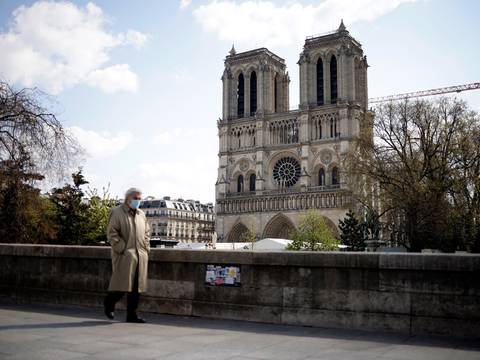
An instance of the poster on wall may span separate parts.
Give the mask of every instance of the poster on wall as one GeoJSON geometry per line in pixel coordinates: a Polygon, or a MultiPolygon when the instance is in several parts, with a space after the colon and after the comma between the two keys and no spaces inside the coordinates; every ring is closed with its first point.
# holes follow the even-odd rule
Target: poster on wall
{"type": "Polygon", "coordinates": [[[240,266],[236,265],[216,265],[210,264],[206,266],[205,283],[206,285],[215,286],[231,286],[238,287],[241,283],[240,278],[241,274],[240,270],[240,266]]]}

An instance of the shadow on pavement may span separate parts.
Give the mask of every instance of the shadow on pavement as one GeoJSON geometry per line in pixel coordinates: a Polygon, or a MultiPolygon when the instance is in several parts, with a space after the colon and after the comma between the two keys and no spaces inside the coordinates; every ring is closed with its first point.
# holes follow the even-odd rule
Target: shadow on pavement
{"type": "MultiPolygon", "coordinates": [[[[146,313],[148,324],[134,326],[147,326],[180,327],[204,330],[210,330],[235,331],[274,335],[282,335],[329,339],[360,341],[397,345],[431,346],[443,348],[450,348],[480,350],[480,342],[476,339],[467,339],[448,336],[436,336],[432,335],[424,336],[414,336],[406,334],[389,332],[327,328],[320,328],[300,326],[242,321],[238,320],[216,319],[188,316],[146,313]]],[[[31,304],[17,304],[0,299],[0,310],[15,311],[62,316],[71,318],[94,319],[77,322],[72,322],[45,324],[33,324],[0,326],[0,330],[7,330],[37,328],[59,328],[101,326],[114,324],[119,321],[106,321],[102,308],[59,305],[31,304]]],[[[124,311],[116,311],[116,318],[121,319],[124,315],[124,311]]]]}
{"type": "Polygon", "coordinates": [[[45,328],[46,329],[50,328],[53,329],[64,328],[87,327],[98,326],[111,325],[111,322],[103,321],[83,321],[79,322],[52,323],[30,324],[0,325],[0,331],[16,330],[33,329],[41,329],[45,328]]]}

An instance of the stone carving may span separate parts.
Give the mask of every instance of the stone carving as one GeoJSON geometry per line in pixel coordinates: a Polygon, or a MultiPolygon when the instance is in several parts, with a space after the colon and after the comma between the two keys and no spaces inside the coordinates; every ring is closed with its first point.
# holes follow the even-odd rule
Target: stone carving
{"type": "Polygon", "coordinates": [[[240,170],[245,172],[246,171],[247,171],[249,167],[249,163],[248,160],[245,159],[241,161],[239,165],[240,170]]]}
{"type": "Polygon", "coordinates": [[[330,150],[324,149],[326,150],[322,150],[320,156],[321,162],[326,165],[328,165],[332,160],[332,154],[330,150]]]}

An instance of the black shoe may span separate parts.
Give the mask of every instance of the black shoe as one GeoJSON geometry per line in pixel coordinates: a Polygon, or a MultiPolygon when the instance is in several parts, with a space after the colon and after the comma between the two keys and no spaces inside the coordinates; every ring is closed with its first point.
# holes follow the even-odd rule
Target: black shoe
{"type": "Polygon", "coordinates": [[[130,315],[132,316],[127,316],[126,321],[128,323],[146,323],[146,320],[142,318],[137,316],[138,315],[130,315]]]}
{"type": "Polygon", "coordinates": [[[112,309],[108,306],[107,305],[106,300],[104,303],[104,313],[105,315],[108,319],[113,320],[114,318],[114,313],[113,309],[112,309]]]}

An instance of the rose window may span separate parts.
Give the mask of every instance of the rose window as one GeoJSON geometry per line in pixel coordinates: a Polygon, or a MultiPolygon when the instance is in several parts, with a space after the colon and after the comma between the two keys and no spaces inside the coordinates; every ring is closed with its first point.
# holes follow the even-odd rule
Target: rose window
{"type": "Polygon", "coordinates": [[[301,170],[300,165],[297,160],[291,157],[286,157],[277,161],[273,169],[273,175],[274,179],[280,186],[289,187],[293,186],[298,180],[301,174],[301,170]]]}

